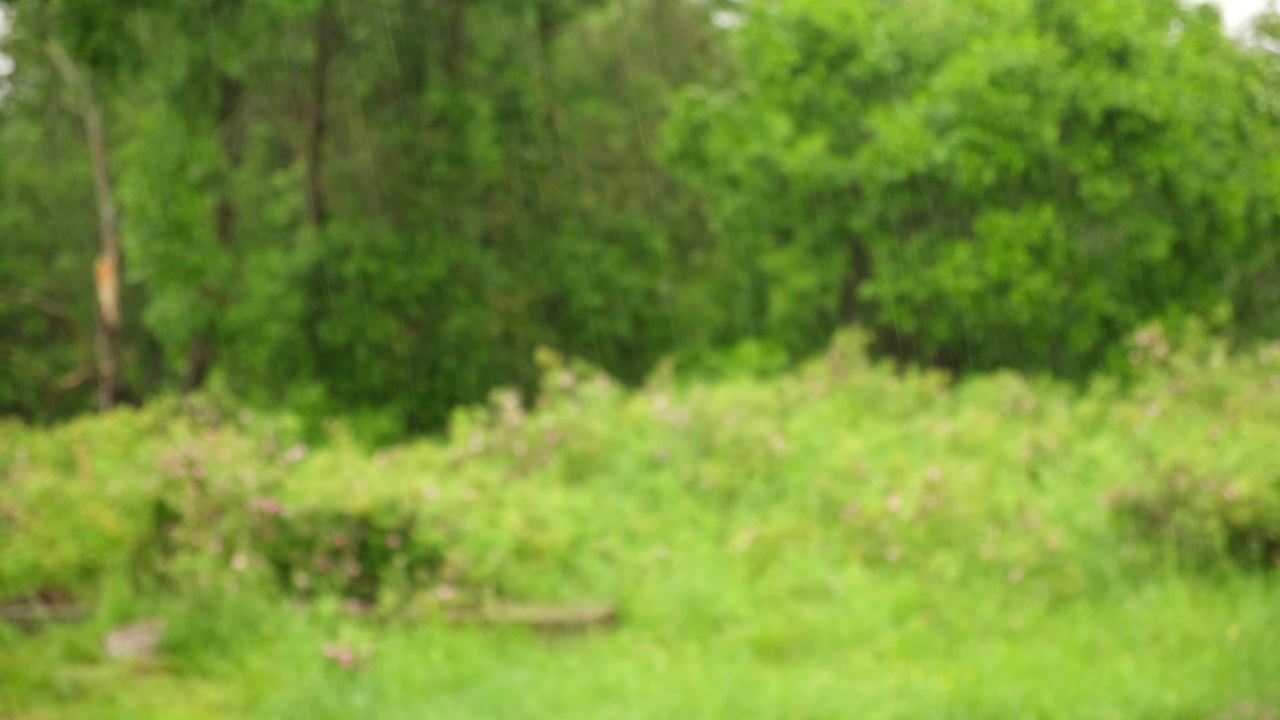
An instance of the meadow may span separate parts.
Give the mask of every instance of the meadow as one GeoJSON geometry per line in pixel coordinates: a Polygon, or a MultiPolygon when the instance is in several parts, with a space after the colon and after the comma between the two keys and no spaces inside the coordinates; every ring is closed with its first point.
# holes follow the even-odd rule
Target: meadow
{"type": "Polygon", "coordinates": [[[728,374],[697,382],[661,368],[634,391],[579,361],[540,350],[541,391],[527,403],[513,391],[496,391],[487,405],[456,410],[445,437],[374,450],[361,445],[340,421],[317,432],[289,414],[251,410],[214,389],[45,428],[0,423],[0,600],[41,596],[87,608],[78,621],[0,625],[0,718],[867,718],[1280,718],[1280,345],[1230,349],[1193,325],[1175,333],[1149,326],[1130,340],[1130,370],[1079,387],[1005,372],[953,379],[869,360],[859,332],[841,333],[827,352],[786,375],[728,374]],[[569,635],[450,622],[456,611],[512,602],[605,602],[618,608],[615,625],[569,635]],[[127,661],[105,657],[100,640],[113,627],[148,616],[167,619],[156,655],[127,661]]]}

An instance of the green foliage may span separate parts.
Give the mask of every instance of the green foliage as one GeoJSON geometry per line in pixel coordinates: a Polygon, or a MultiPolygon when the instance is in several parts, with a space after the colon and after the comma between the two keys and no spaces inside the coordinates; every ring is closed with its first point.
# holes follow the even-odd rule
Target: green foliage
{"type": "Polygon", "coordinates": [[[663,154],[691,188],[709,199],[717,239],[738,252],[770,336],[803,353],[820,344],[834,326],[855,320],[874,328],[885,351],[965,369],[1015,367],[1080,375],[1097,368],[1108,348],[1140,323],[1154,317],[1208,312],[1221,300],[1237,306],[1240,330],[1270,332],[1274,293],[1253,267],[1272,267],[1278,206],[1271,189],[1279,116],[1265,96],[1270,60],[1225,39],[1215,13],[1182,9],[1174,2],[974,2],[905,4],[822,2],[755,3],[735,42],[737,79],[726,87],[696,86],[683,91],[663,132],[663,154]]]}
{"type": "Polygon", "coordinates": [[[773,716],[812,712],[833,717],[909,717],[960,712],[992,717],[1194,716],[1275,706],[1275,574],[1280,468],[1276,461],[1280,348],[1233,354],[1190,323],[1179,333],[1148,327],[1132,339],[1131,378],[1081,391],[1008,373],[952,383],[940,373],[900,373],[867,357],[868,336],[849,332],[797,372],[765,379],[740,375],[712,384],[685,384],[661,372],[631,392],[588,364],[542,349],[540,393],[528,407],[512,390],[453,414],[447,439],[401,445],[368,455],[341,425],[330,425],[324,445],[302,445],[303,422],[284,414],[250,413],[216,391],[42,430],[11,423],[0,426],[1,598],[59,585],[104,602],[88,624],[0,638],[1,708],[40,715],[237,717],[350,716],[378,697],[377,716],[416,716],[425,707],[457,717],[498,717],[526,702],[532,715],[597,716],[624,698],[637,716],[773,716]],[[536,601],[611,599],[621,607],[617,634],[549,644],[523,633],[450,628],[439,622],[441,609],[498,598],[536,601]],[[171,620],[158,662],[142,667],[100,663],[95,637],[113,624],[155,612],[171,620]],[[866,680],[846,687],[816,681],[824,672],[866,680]],[[1093,682],[1093,700],[1078,699],[1083,682],[1093,682]],[[126,677],[140,692],[117,692],[126,677]]]}
{"type": "Polygon", "coordinates": [[[1280,360],[1275,347],[1233,358],[1193,328],[1177,338],[1149,328],[1134,339],[1132,388],[1122,392],[1104,384],[1078,397],[1064,387],[1003,374],[953,387],[937,373],[899,375],[866,359],[863,335],[844,335],[823,358],[792,375],[763,380],[742,375],[715,385],[677,385],[660,373],[640,392],[628,393],[593,367],[540,350],[541,392],[530,414],[515,391],[496,392],[488,405],[455,411],[446,446],[428,442],[381,451],[370,462],[342,423],[329,426],[323,446],[307,446],[299,419],[250,412],[216,396],[161,403],[45,433],[10,423],[2,433],[9,463],[1,495],[12,531],[0,570],[0,589],[13,595],[50,587],[93,588],[96,579],[127,571],[142,581],[206,587],[234,580],[309,596],[329,593],[402,603],[417,590],[445,585],[471,597],[620,591],[621,577],[597,563],[635,564],[658,543],[695,542],[708,530],[749,568],[763,571],[794,550],[840,555],[871,568],[915,568],[954,582],[972,573],[1037,577],[1047,590],[1068,597],[1112,574],[1158,568],[1168,550],[1194,564],[1274,566],[1280,527],[1280,471],[1268,450],[1280,412],[1273,392],[1280,360]]]}
{"type": "MultiPolygon", "coordinates": [[[[619,3],[584,1],[429,3],[280,0],[264,3],[212,0],[172,6],[138,0],[98,18],[89,3],[69,0],[22,12],[16,92],[3,107],[22,123],[6,127],[0,152],[25,157],[33,139],[53,143],[55,126],[44,123],[60,87],[42,54],[45,41],[64,43],[102,94],[123,228],[126,286],[125,368],[138,395],[179,387],[205,351],[226,385],[262,407],[293,403],[313,427],[334,411],[351,416],[361,439],[382,443],[411,431],[442,429],[454,405],[480,400],[498,384],[535,385],[532,349],[546,342],[593,359],[624,380],[639,381],[659,357],[679,349],[703,350],[734,336],[715,278],[725,259],[708,250],[694,201],[676,192],[648,149],[674,88],[706,73],[716,58],[705,10],[659,0],[619,3]],[[100,39],[115,34],[121,42],[105,49],[100,39]]],[[[28,187],[83,213],[54,213],[76,222],[83,249],[50,242],[49,230],[14,206],[0,214],[12,237],[58,262],[87,268],[95,238],[86,151],[77,137],[73,160],[22,164],[42,172],[27,178],[5,166],[4,192],[22,195],[28,187]]],[[[59,406],[41,406],[76,349],[23,305],[12,343],[41,371],[4,378],[7,407],[27,417],[63,415],[88,401],[86,391],[59,406]]],[[[85,329],[92,323],[92,288],[86,272],[59,284],[85,329]]],[[[25,296],[44,288],[24,261],[4,283],[25,296]]]]}
{"type": "Polygon", "coordinates": [[[305,0],[114,3],[109,12],[86,0],[17,5],[20,18],[5,48],[19,63],[0,113],[1,194],[0,225],[13,256],[0,272],[1,409],[30,418],[64,418],[89,404],[95,219],[84,133],[45,50],[50,41],[65,47],[93,87],[104,113],[125,249],[125,328],[120,339],[126,395],[141,398],[214,376],[251,404],[302,413],[313,438],[327,415],[344,414],[363,443],[384,444],[411,432],[444,429],[452,409],[510,384],[529,396],[537,383],[534,348],[547,344],[588,359],[624,383],[639,384],[664,357],[703,376],[771,372],[826,345],[834,329],[854,323],[872,330],[876,351],[960,370],[1006,367],[1078,377],[1122,364],[1121,339],[1140,323],[1230,309],[1232,335],[1265,338],[1277,332],[1277,117],[1278,66],[1261,21],[1252,47],[1224,38],[1215,13],[1162,0],[889,4],[869,2],[687,3],[668,0],[571,0],[444,2],[305,0]],[[742,26],[716,28],[715,13],[741,16],[742,26]]]}

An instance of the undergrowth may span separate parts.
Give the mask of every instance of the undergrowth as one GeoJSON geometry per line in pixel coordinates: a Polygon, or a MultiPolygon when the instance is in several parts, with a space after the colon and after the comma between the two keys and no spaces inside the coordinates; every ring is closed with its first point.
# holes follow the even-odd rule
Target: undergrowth
{"type": "Polygon", "coordinates": [[[899,372],[868,360],[860,333],[846,332],[825,355],[787,376],[689,384],[663,372],[632,393],[588,365],[542,352],[543,392],[529,409],[513,391],[496,391],[489,405],[458,410],[446,438],[369,453],[336,421],[322,443],[308,446],[298,418],[249,412],[218,395],[191,396],[39,430],[11,423],[0,426],[0,599],[55,592],[96,603],[89,621],[0,637],[1,707],[26,717],[169,716],[252,717],[739,717],[1253,717],[1280,708],[1280,610],[1274,580],[1280,549],[1280,346],[1233,354],[1192,327],[1175,339],[1152,327],[1133,339],[1131,376],[1080,389],[1001,373],[954,384],[939,372],[899,372]],[[622,616],[616,633],[550,644],[518,631],[489,632],[446,625],[448,609],[499,601],[613,601],[622,616]],[[109,625],[149,613],[171,617],[158,666],[145,672],[104,662],[93,639],[109,625]],[[119,696],[124,682],[142,682],[152,697],[119,696]]]}

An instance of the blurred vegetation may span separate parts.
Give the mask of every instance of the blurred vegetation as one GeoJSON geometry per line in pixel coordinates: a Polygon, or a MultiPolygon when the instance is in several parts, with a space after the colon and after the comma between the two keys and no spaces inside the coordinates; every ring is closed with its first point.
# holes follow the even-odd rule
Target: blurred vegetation
{"type": "Polygon", "coordinates": [[[324,417],[343,415],[361,441],[380,443],[445,426],[452,409],[512,383],[528,398],[538,379],[532,351],[543,344],[590,360],[626,384],[638,383],[667,357],[683,372],[715,377],[745,366],[773,373],[825,347],[836,328],[856,323],[870,331],[875,354],[964,372],[1008,368],[1078,380],[1124,365],[1123,337],[1145,322],[1217,315],[1233,341],[1274,337],[1279,329],[1280,105],[1273,19],[1263,19],[1255,44],[1225,38],[1214,10],[1166,0],[738,3],[673,0],[367,0],[202,0],[182,3],[9,0],[16,21],[2,48],[17,63],[0,106],[0,412],[45,422],[91,408],[94,380],[94,293],[90,272],[97,245],[92,172],[76,94],[55,68],[51,47],[65,50],[100,104],[122,235],[124,277],[118,402],[136,402],[214,379],[257,407],[289,407],[318,438],[324,417]]]}
{"type": "Polygon", "coordinates": [[[189,0],[0,0],[15,19],[0,48],[17,66],[0,84],[0,612],[85,612],[71,623],[0,622],[0,718],[679,717],[1280,718],[1280,343],[1280,15],[1262,15],[1247,38],[1227,38],[1213,9],[1172,0],[189,0]],[[525,630],[454,627],[451,613],[506,602],[613,602],[620,618],[612,631],[550,643],[525,630]],[[158,655],[129,663],[104,657],[102,633],[134,619],[167,619],[158,655]],[[103,307],[115,206],[124,281],[119,327],[103,307]]]}
{"type": "Polygon", "coordinates": [[[843,332],[826,352],[784,376],[690,383],[660,372],[632,392],[589,364],[541,351],[541,389],[531,409],[511,389],[453,415],[445,438],[367,453],[336,423],[322,445],[305,444],[297,415],[248,411],[215,389],[43,430],[13,423],[0,427],[0,503],[5,531],[0,563],[0,597],[58,593],[99,602],[88,624],[0,637],[1,708],[22,717],[192,717],[378,716],[506,717],[514,706],[530,716],[745,716],[914,717],[939,713],[978,717],[1262,717],[1280,707],[1275,571],[1280,558],[1280,345],[1235,355],[1193,322],[1177,334],[1152,325],[1131,338],[1129,377],[1079,389],[1005,372],[955,383],[937,371],[903,373],[866,355],[867,334],[843,332]],[[441,621],[447,609],[498,600],[569,601],[617,601],[622,622],[616,634],[551,645],[520,631],[446,630],[441,621]],[[102,629],[151,611],[171,618],[158,667],[104,664],[93,638],[102,629]],[[334,662],[335,642],[362,661],[334,662]]]}

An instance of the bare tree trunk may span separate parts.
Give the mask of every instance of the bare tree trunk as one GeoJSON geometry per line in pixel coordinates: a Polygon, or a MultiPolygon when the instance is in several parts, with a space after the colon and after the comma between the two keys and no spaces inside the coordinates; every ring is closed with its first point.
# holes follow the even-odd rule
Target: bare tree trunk
{"type": "Polygon", "coordinates": [[[79,93],[83,118],[92,161],[95,197],[99,222],[100,254],[95,260],[93,269],[97,301],[95,344],[97,363],[97,404],[100,411],[110,410],[115,404],[119,374],[118,347],[117,337],[121,324],[119,276],[122,257],[119,240],[119,227],[109,163],[109,154],[100,110],[92,94],[92,88],[67,54],[56,44],[49,44],[48,52],[66,82],[79,93]]]}
{"type": "Polygon", "coordinates": [[[865,304],[859,297],[860,290],[871,274],[871,261],[870,254],[863,240],[856,237],[851,243],[848,267],[842,279],[838,309],[840,322],[846,324],[857,322],[867,324],[870,319],[865,316],[865,304]]]}
{"type": "Polygon", "coordinates": [[[445,40],[445,69],[449,78],[454,84],[456,89],[466,86],[466,55],[468,39],[467,34],[467,16],[470,0],[452,0],[448,4],[448,14],[446,22],[447,32],[445,40]]]}
{"type": "MultiPolygon", "coordinates": [[[[216,112],[216,133],[226,166],[216,202],[213,219],[216,242],[223,252],[230,252],[234,244],[237,217],[231,191],[234,175],[242,160],[244,142],[243,103],[244,85],[239,79],[224,73],[219,73],[216,80],[218,92],[216,112]]],[[[196,335],[188,352],[187,365],[182,384],[183,390],[189,392],[202,386],[213,364],[217,349],[212,328],[206,327],[196,335]]],[[[221,297],[223,288],[207,288],[213,297],[221,297]]]]}
{"type": "Polygon", "coordinates": [[[309,222],[316,229],[323,227],[327,218],[327,206],[323,184],[323,153],[326,131],[327,94],[328,78],[335,32],[330,2],[322,0],[316,20],[315,43],[316,54],[312,82],[312,96],[309,104],[308,133],[305,146],[306,182],[309,222]]]}

